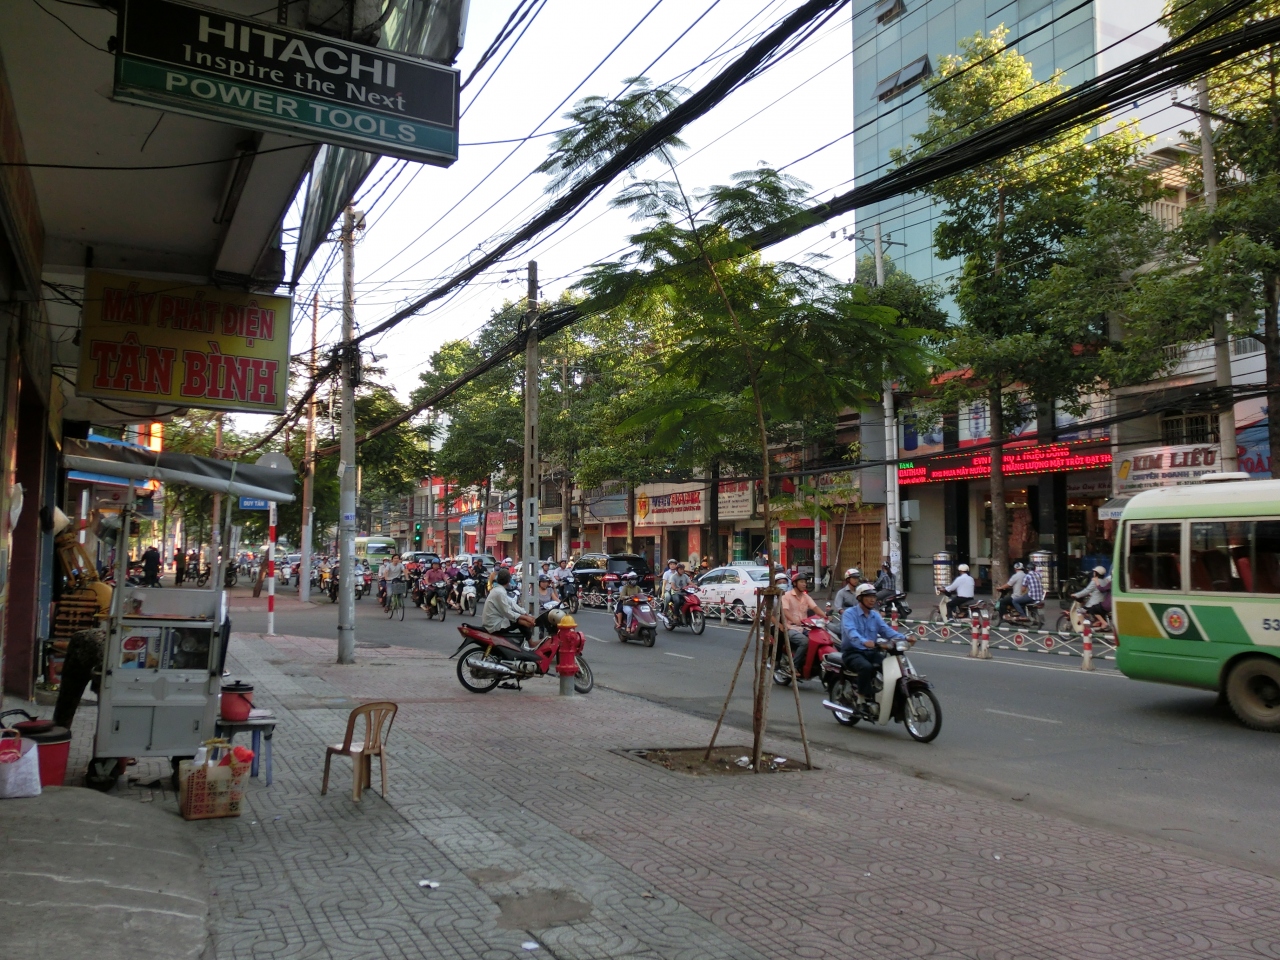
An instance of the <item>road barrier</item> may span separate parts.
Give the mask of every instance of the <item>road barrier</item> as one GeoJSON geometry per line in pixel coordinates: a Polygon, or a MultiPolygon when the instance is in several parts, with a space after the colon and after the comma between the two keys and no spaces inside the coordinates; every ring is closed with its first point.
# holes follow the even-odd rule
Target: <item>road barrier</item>
{"type": "MultiPolygon", "coordinates": [[[[990,659],[992,650],[1010,650],[1081,658],[1081,670],[1093,670],[1095,659],[1114,660],[1116,645],[1113,635],[1093,633],[1089,626],[1084,634],[1064,636],[1049,630],[1016,628],[1008,625],[991,625],[988,613],[984,616],[975,612],[968,625],[970,656],[977,659],[990,659]]],[[[961,644],[965,643],[965,621],[958,620],[942,623],[918,620],[903,620],[897,628],[914,635],[917,640],[961,644]]]]}

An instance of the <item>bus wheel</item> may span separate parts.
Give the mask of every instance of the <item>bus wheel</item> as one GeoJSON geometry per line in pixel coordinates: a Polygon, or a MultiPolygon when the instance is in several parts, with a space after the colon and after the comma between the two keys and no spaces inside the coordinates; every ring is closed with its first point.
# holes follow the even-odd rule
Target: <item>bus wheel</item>
{"type": "Polygon", "coordinates": [[[1238,662],[1232,669],[1226,681],[1227,700],[1240,722],[1253,729],[1271,732],[1280,732],[1280,662],[1270,657],[1251,657],[1238,662]]]}

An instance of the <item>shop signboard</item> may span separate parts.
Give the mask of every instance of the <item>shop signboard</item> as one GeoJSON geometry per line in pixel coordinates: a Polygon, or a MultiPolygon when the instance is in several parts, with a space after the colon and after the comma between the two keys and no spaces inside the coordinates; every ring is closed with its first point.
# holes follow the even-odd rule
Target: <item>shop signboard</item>
{"type": "Polygon", "coordinates": [[[648,484],[638,487],[636,493],[635,524],[651,527],[675,525],[697,525],[705,522],[704,499],[705,485],[697,483],[678,484],[648,484]]]}
{"type": "Polygon", "coordinates": [[[296,30],[266,21],[172,0],[123,0],[119,6],[113,99],[254,129],[287,134],[445,167],[457,160],[459,71],[437,63],[375,47],[296,30]]]}
{"type": "Polygon", "coordinates": [[[1145,489],[1192,483],[1207,474],[1221,471],[1218,444],[1191,444],[1185,445],[1148,447],[1126,451],[1114,464],[1115,496],[1131,495],[1145,489]]]}
{"type": "MultiPolygon", "coordinates": [[[[1091,449],[1082,449],[1080,445],[1060,443],[1006,449],[1002,458],[1003,472],[1007,476],[1091,470],[1110,466],[1112,458],[1110,451],[1105,449],[1099,450],[1094,443],[1091,449]]],[[[975,480],[989,478],[991,474],[991,455],[989,451],[974,454],[928,458],[917,464],[909,461],[900,463],[898,470],[899,485],[905,485],[948,480],[975,480]]]]}
{"type": "Polygon", "coordinates": [[[182,407],[277,414],[285,410],[292,301],[287,298],[175,283],[89,270],[86,274],[76,393],[83,397],[167,404],[182,407]]]}
{"type": "Polygon", "coordinates": [[[754,509],[754,481],[746,480],[734,480],[719,482],[718,505],[719,517],[721,521],[750,519],[754,509]]]}

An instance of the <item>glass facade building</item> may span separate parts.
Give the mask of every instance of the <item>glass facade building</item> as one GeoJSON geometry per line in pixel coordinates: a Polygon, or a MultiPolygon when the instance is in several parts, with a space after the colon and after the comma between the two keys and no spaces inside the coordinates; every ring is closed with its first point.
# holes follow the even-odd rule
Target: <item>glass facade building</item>
{"type": "MultiPolygon", "coordinates": [[[[1156,46],[1166,38],[1162,28],[1151,24],[1162,14],[1160,0],[1098,0],[1081,6],[1078,0],[883,0],[860,8],[853,23],[855,129],[854,160],[856,184],[867,184],[892,167],[891,150],[914,148],[913,136],[925,129],[928,113],[923,83],[945,56],[959,53],[959,40],[1004,26],[1011,41],[1043,27],[1014,48],[1031,62],[1036,80],[1045,80],[1061,69],[1063,83],[1071,87],[1156,46]]],[[[892,242],[885,250],[896,266],[918,279],[947,283],[958,264],[934,256],[932,237],[938,210],[929,198],[912,194],[856,210],[856,228],[869,237],[877,221],[892,242]]]]}

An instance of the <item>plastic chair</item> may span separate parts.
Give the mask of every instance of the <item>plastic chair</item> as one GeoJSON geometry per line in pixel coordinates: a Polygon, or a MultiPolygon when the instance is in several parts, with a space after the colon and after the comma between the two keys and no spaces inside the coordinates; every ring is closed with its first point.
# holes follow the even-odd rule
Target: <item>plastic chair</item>
{"type": "Polygon", "coordinates": [[[327,746],[321,795],[327,794],[332,756],[338,755],[349,756],[353,762],[353,781],[352,800],[360,802],[364,788],[371,787],[372,758],[375,754],[379,758],[382,783],[382,797],[386,797],[387,785],[385,742],[399,707],[395,702],[383,701],[364,704],[354,709],[350,714],[343,744],[327,746]],[[358,719],[362,716],[367,719],[364,740],[352,741],[358,719]]]}

